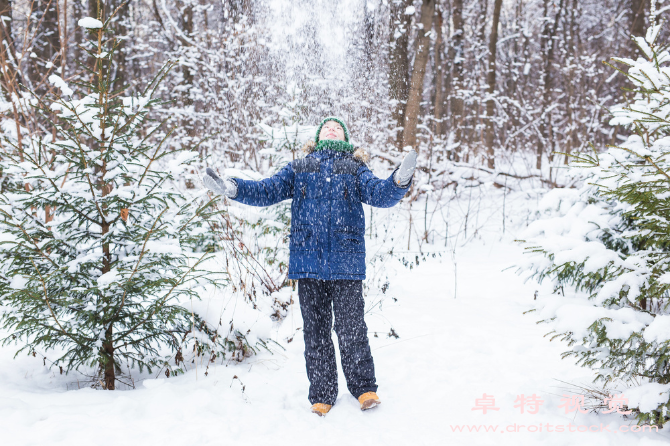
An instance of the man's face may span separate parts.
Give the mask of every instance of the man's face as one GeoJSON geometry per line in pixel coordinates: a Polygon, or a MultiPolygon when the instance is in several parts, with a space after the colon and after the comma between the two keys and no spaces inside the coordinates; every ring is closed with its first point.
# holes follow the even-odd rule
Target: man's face
{"type": "Polygon", "coordinates": [[[319,140],[324,140],[328,139],[337,140],[345,140],[344,130],[340,124],[335,121],[327,121],[322,127],[319,136],[319,140]]]}

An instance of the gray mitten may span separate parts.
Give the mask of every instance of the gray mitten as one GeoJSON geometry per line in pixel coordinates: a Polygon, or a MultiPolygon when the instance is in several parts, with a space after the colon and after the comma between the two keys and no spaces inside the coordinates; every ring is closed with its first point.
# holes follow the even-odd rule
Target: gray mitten
{"type": "Polygon", "coordinates": [[[394,179],[397,185],[401,187],[405,187],[408,185],[413,174],[416,166],[416,162],[417,154],[412,148],[409,153],[405,157],[402,162],[399,168],[394,175],[394,179]]]}
{"type": "Polygon", "coordinates": [[[225,176],[221,178],[210,168],[206,168],[206,174],[203,178],[203,182],[206,188],[217,194],[226,196],[233,199],[237,194],[237,187],[236,183],[225,176]]]}

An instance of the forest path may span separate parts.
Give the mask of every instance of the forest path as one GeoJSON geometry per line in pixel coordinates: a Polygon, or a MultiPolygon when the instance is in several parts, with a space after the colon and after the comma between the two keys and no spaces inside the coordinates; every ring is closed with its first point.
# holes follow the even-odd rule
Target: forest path
{"type": "Polygon", "coordinates": [[[361,413],[356,400],[348,393],[338,358],[340,392],[337,403],[324,419],[309,412],[308,385],[303,354],[302,323],[297,302],[276,335],[280,340],[297,333],[285,352],[263,353],[245,363],[211,366],[205,378],[202,365],[182,376],[168,379],[147,379],[134,391],[104,392],[87,388],[71,391],[75,378],[45,370],[40,359],[22,356],[12,361],[13,350],[7,346],[0,350],[0,430],[11,445],[156,444],[253,445],[334,445],[355,444],[378,445],[486,445],[490,444],[531,445],[666,445],[667,433],[616,432],[620,427],[634,424],[615,414],[565,414],[561,405],[562,381],[589,384],[593,373],[559,357],[566,345],[542,337],[549,329],[532,314],[521,314],[530,307],[537,284],[524,282],[508,267],[521,260],[522,249],[512,242],[476,243],[467,246],[458,255],[458,295],[454,298],[454,264],[449,260],[431,259],[412,269],[397,268],[381,311],[374,309],[366,316],[382,405],[373,410],[361,413]],[[534,394],[544,401],[537,414],[522,413],[514,405],[518,394],[528,397],[534,394]],[[498,411],[471,410],[484,393],[493,397],[498,411]],[[569,432],[568,424],[605,427],[612,432],[569,432]],[[495,432],[470,432],[467,426],[497,426],[495,432]],[[547,432],[547,426],[565,425],[566,432],[547,432]],[[400,338],[387,337],[389,321],[400,338]],[[542,432],[528,432],[528,426],[542,424],[542,432]],[[513,424],[524,425],[520,432],[509,432],[513,424]]]}

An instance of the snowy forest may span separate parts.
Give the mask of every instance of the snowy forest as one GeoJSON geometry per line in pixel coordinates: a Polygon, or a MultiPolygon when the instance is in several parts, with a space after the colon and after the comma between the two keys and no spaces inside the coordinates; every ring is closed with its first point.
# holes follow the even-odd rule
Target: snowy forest
{"type": "MultiPolygon", "coordinates": [[[[312,443],[341,444],[370,436],[369,444],[513,444],[556,444],[563,431],[516,430],[517,424],[605,426],[560,444],[640,444],[666,444],[670,402],[670,19],[670,3],[663,0],[222,0],[216,3],[199,0],[0,0],[0,390],[0,425],[12,444],[159,443],[182,441],[222,444],[312,443]],[[348,143],[367,154],[362,162],[378,179],[391,179],[413,149],[417,164],[408,190],[395,206],[363,204],[365,272],[362,284],[366,327],[382,405],[361,415],[344,363],[346,340],[335,308],[340,393],[332,410],[323,421],[308,412],[309,341],[298,279],[289,278],[296,235],[295,198],[251,207],[232,195],[215,193],[203,183],[208,167],[225,179],[236,178],[240,193],[308,157],[327,116],[341,118],[348,143]],[[99,419],[125,429],[99,435],[99,419]]],[[[326,187],[301,194],[326,196],[326,187]]]]}

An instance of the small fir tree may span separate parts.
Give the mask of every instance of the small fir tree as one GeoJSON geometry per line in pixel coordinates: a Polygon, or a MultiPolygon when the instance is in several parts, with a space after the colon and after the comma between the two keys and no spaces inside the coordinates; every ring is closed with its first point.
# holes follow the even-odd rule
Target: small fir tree
{"type": "Polygon", "coordinates": [[[560,337],[572,347],[562,357],[576,357],[580,365],[597,369],[596,380],[606,384],[617,379],[642,385],[627,391],[638,396],[628,404],[635,412],[639,424],[663,425],[668,419],[667,410],[670,405],[670,315],[668,311],[670,284],[670,55],[666,46],[656,42],[661,26],[656,24],[652,13],[652,25],[644,37],[633,37],[644,56],[637,59],[612,58],[628,67],[627,72],[621,71],[631,83],[629,102],[613,108],[610,124],[624,126],[632,131],[623,144],[609,147],[602,153],[576,155],[572,170],[579,168],[584,181],[580,190],[554,190],[545,197],[545,207],[551,210],[551,216],[531,224],[526,235],[527,246],[538,255],[532,257],[527,267],[539,281],[547,278],[553,281],[556,297],[538,301],[537,309],[545,322],[553,325],[552,338],[560,337]],[[647,404],[654,400],[653,409],[641,407],[640,389],[648,394],[647,404]]]}
{"type": "Polygon", "coordinates": [[[61,92],[51,101],[34,98],[33,103],[53,126],[53,134],[33,139],[29,149],[3,153],[2,170],[26,185],[0,195],[0,240],[2,324],[9,332],[3,343],[21,342],[20,351],[34,352],[38,348],[60,352],[54,364],[67,370],[96,366],[106,389],[113,389],[122,363],[149,369],[167,364],[164,349],[175,352],[178,364],[187,336],[193,340],[196,353],[218,342],[225,349],[226,340],[209,329],[203,321],[183,305],[197,296],[204,285],[223,286],[227,276],[203,268],[215,245],[211,220],[223,211],[217,211],[203,189],[188,197],[177,189],[178,180],[198,154],[190,150],[174,151],[164,149],[171,133],[150,119],[149,112],[159,103],[153,93],[172,65],[165,65],[140,94],[124,96],[124,91],[110,91],[113,59],[119,43],[107,30],[110,20],[85,18],[78,23],[88,29],[91,39],[84,48],[93,62],[87,68],[91,80],[78,85],[79,98],[62,79],[54,75],[49,80],[61,92]]]}

